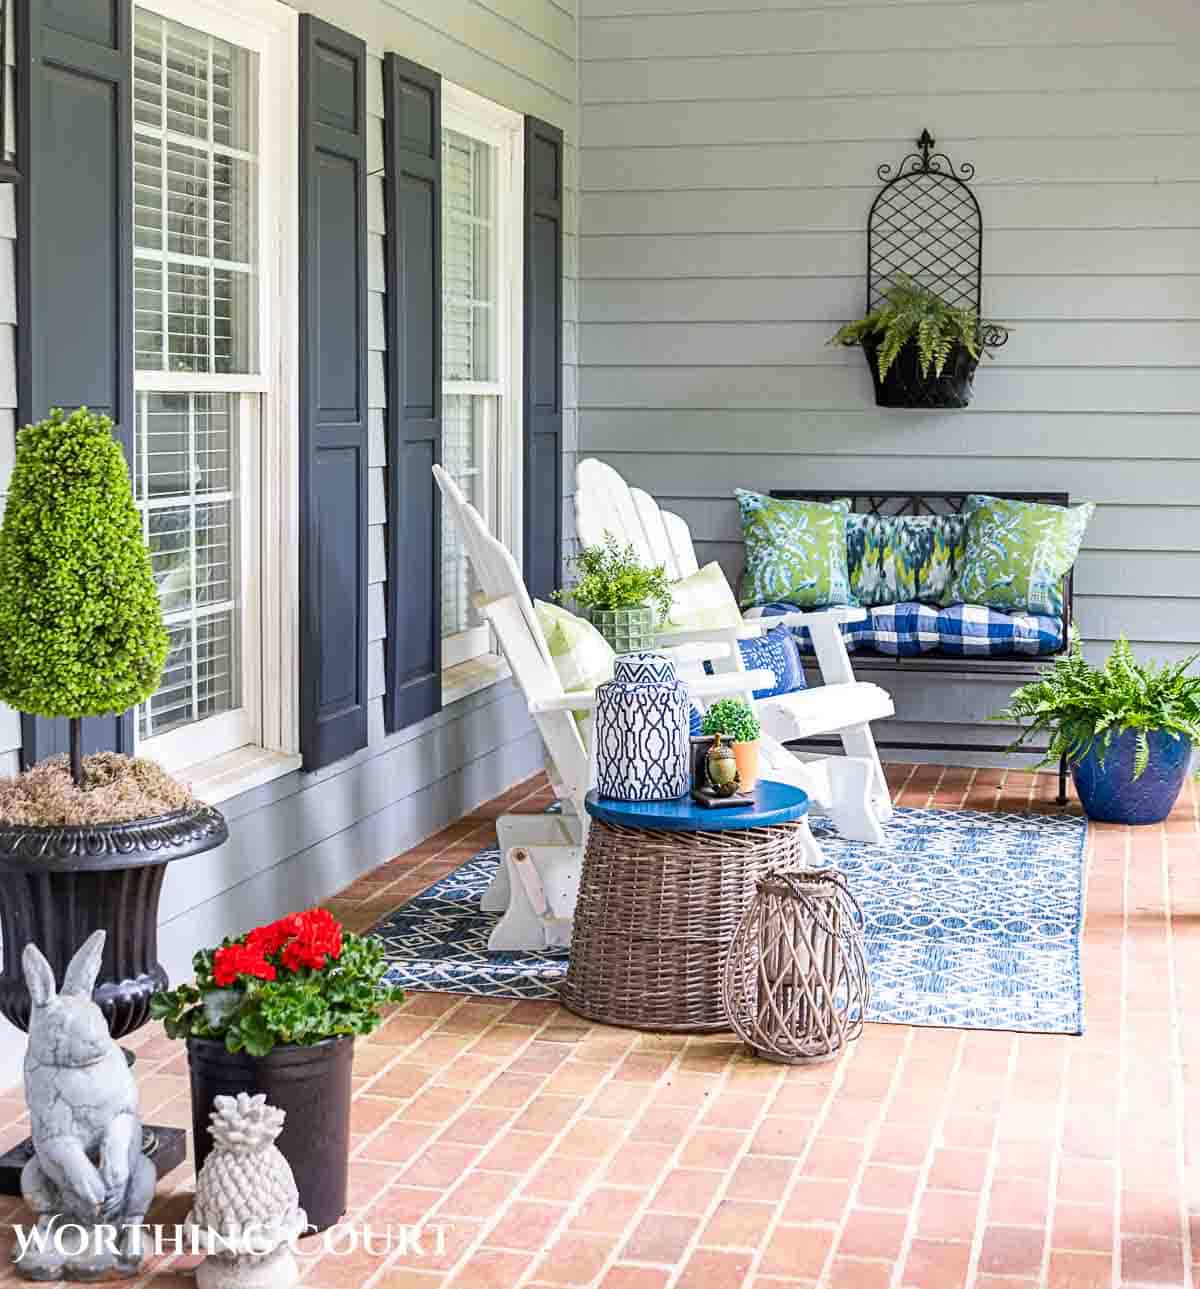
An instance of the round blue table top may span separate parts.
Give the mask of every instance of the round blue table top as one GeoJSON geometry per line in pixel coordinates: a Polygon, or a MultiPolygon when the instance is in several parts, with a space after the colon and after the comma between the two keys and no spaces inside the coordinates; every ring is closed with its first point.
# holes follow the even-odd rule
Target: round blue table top
{"type": "Polygon", "coordinates": [[[611,825],[651,830],[689,832],[722,831],[779,825],[797,821],[809,811],[809,798],[804,791],[796,787],[769,780],[759,780],[754,792],[754,804],[746,807],[707,807],[694,802],[690,795],[667,801],[645,802],[629,802],[600,797],[594,789],[587,794],[585,807],[591,817],[611,825]]]}

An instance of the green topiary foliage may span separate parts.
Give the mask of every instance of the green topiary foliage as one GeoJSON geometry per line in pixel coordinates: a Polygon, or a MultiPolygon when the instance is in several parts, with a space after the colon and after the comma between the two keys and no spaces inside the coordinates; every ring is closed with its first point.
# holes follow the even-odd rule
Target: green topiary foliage
{"type": "Polygon", "coordinates": [[[157,689],[169,647],[140,518],[134,503],[126,463],[109,418],[81,408],[68,415],[55,408],[45,421],[24,427],[17,436],[16,459],[0,536],[0,699],[18,710],[50,717],[80,717],[122,712],[145,699],[157,689]]]}

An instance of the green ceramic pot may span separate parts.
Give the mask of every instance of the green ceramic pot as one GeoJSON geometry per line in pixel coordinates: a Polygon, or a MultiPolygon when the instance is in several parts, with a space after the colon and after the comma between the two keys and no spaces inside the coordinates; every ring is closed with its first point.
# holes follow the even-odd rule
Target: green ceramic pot
{"type": "Polygon", "coordinates": [[[590,612],[590,621],[618,654],[646,651],[653,645],[656,623],[656,612],[652,606],[636,606],[636,607],[608,610],[593,608],[590,612]]]}

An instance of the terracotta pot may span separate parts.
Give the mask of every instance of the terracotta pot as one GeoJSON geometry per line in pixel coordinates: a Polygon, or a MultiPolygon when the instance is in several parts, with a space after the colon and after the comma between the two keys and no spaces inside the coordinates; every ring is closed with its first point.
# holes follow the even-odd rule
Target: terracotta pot
{"type": "Polygon", "coordinates": [[[760,745],[759,740],[744,742],[734,742],[732,745],[740,782],[740,792],[750,792],[754,790],[758,778],[760,745]]]}

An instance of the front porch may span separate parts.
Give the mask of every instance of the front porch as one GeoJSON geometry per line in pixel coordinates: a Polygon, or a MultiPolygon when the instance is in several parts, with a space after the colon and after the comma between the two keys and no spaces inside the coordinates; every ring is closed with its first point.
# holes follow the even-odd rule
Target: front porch
{"type": "MultiPolygon", "coordinates": [[[[1095,824],[1090,828],[1084,958],[1088,1029],[1081,1038],[873,1025],[841,1062],[809,1068],[776,1067],[750,1059],[730,1037],[665,1037],[587,1024],[552,1003],[513,1003],[416,993],[357,1049],[350,1222],[359,1228],[425,1224],[424,1255],[397,1246],[391,1255],[312,1255],[302,1281],[309,1289],[561,1285],[632,1289],[816,1286],[826,1289],[1053,1289],[1192,1284],[1194,1250],[1196,1041],[1185,1022],[1186,978],[1200,965],[1193,913],[1200,905],[1196,785],[1191,782],[1165,825],[1133,829],[1095,824]]],[[[351,929],[363,929],[492,842],[498,813],[542,809],[552,798],[541,778],[529,780],[355,882],[328,903],[351,929]]],[[[1055,775],[891,764],[887,775],[899,806],[1052,811],[1055,775]]],[[[190,1124],[186,1061],[180,1047],[151,1025],[134,1037],[143,1110],[160,1123],[190,1124]]],[[[165,1181],[150,1221],[181,1222],[194,1184],[186,1166],[165,1181]]],[[[191,1284],[187,1254],[160,1259],[138,1283],[160,1289],[191,1284]]],[[[16,1136],[24,1104],[17,1090],[0,1097],[5,1139],[16,1136]]],[[[19,1201],[3,1200],[5,1221],[25,1221],[19,1201]]]]}

